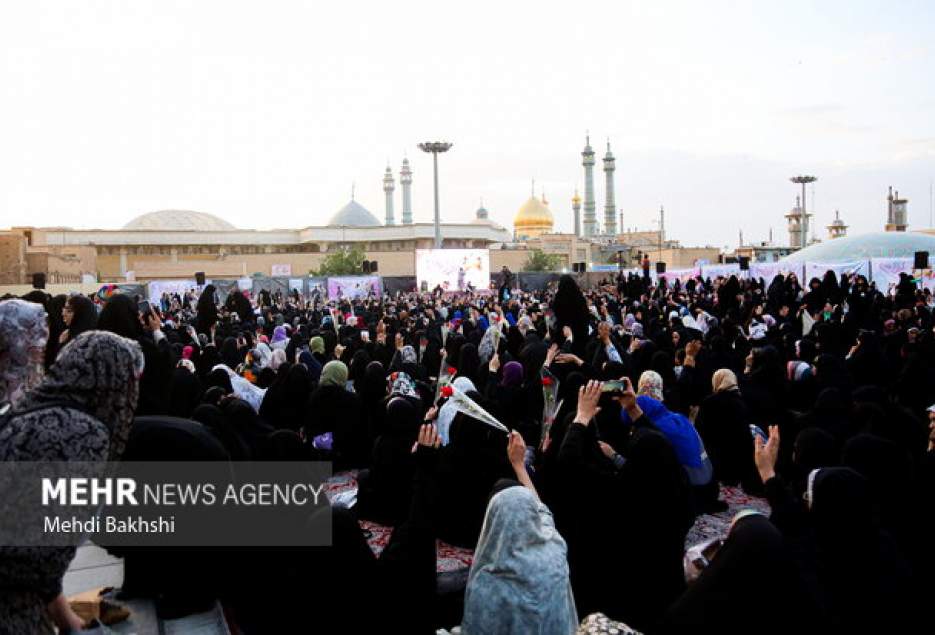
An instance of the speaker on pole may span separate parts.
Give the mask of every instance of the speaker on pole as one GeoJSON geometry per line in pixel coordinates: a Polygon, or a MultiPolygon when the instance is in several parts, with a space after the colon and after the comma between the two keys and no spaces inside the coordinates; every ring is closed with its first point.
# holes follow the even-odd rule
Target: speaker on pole
{"type": "Polygon", "coordinates": [[[738,258],[740,270],[745,271],[749,270],[750,257],[742,256],[738,258]]]}
{"type": "Polygon", "coordinates": [[[202,271],[198,272],[195,272],[196,285],[200,286],[204,286],[205,284],[205,273],[202,271]]]}
{"type": "Polygon", "coordinates": [[[914,253],[914,269],[928,269],[929,252],[925,251],[918,251],[914,253]]]}
{"type": "Polygon", "coordinates": [[[656,273],[658,274],[665,273],[666,271],[666,263],[662,261],[657,261],[656,264],[656,273]]]}
{"type": "Polygon", "coordinates": [[[46,285],[46,273],[42,272],[38,272],[33,274],[32,278],[33,284],[33,288],[38,289],[45,289],[46,285]]]}

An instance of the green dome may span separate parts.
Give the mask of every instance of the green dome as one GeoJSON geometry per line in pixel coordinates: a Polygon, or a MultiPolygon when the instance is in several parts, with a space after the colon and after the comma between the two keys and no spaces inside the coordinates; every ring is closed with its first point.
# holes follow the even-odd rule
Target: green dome
{"type": "Polygon", "coordinates": [[[878,232],[874,233],[832,239],[807,247],[782,258],[780,262],[789,263],[819,262],[823,263],[844,262],[874,258],[895,257],[912,257],[916,251],[927,251],[935,256],[935,235],[930,235],[912,232],[878,232]]]}

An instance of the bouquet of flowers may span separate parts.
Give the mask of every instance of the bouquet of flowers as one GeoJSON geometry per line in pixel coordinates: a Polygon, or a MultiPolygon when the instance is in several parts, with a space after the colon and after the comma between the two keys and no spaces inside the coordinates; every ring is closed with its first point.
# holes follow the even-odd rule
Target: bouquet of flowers
{"type": "Polygon", "coordinates": [[[451,385],[454,377],[457,373],[457,368],[448,365],[444,356],[441,361],[439,373],[437,379],[435,398],[435,402],[437,402],[444,388],[451,385]]]}
{"type": "Polygon", "coordinates": [[[543,366],[540,371],[540,378],[542,387],[544,403],[542,422],[542,430],[541,437],[544,439],[548,433],[562,405],[562,401],[557,400],[559,388],[559,381],[549,369],[543,366]]]}
{"type": "Polygon", "coordinates": [[[482,408],[474,401],[469,397],[452,385],[448,385],[441,391],[441,395],[448,398],[450,403],[454,406],[457,411],[465,414],[503,432],[509,434],[508,428],[482,408]]]}
{"type": "Polygon", "coordinates": [[[440,328],[441,332],[442,346],[446,346],[447,336],[449,332],[449,328],[447,323],[443,323],[440,328]]]}

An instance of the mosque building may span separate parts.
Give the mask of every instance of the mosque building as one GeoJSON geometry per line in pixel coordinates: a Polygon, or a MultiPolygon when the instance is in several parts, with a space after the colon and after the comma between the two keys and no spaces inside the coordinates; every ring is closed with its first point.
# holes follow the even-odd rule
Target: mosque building
{"type": "Polygon", "coordinates": [[[554,218],[543,193],[541,200],[535,196],[534,190],[528,200],[522,204],[514,218],[514,240],[519,241],[524,241],[552,233],[554,225],[554,218]]]}
{"type": "MultiPolygon", "coordinates": [[[[0,284],[25,284],[34,273],[46,273],[48,283],[73,283],[91,279],[101,282],[188,278],[201,271],[208,278],[229,278],[259,274],[303,276],[317,269],[329,252],[357,245],[363,247],[367,260],[378,262],[380,274],[406,276],[415,275],[415,250],[434,247],[434,223],[413,221],[411,190],[412,173],[408,159],[404,159],[398,175],[401,192],[401,223],[397,221],[395,203],[396,178],[389,166],[381,179],[385,196],[383,222],[352,195],[350,200],[331,215],[326,224],[267,230],[242,229],[210,213],[187,210],[162,210],[138,215],[119,229],[86,229],[20,226],[0,232],[0,284]]],[[[442,222],[440,226],[444,248],[485,248],[511,242],[511,232],[490,220],[483,206],[470,223],[442,222]]],[[[547,210],[549,226],[541,231],[551,231],[551,214],[547,210]]],[[[500,266],[494,256],[490,266],[500,266]]]]}

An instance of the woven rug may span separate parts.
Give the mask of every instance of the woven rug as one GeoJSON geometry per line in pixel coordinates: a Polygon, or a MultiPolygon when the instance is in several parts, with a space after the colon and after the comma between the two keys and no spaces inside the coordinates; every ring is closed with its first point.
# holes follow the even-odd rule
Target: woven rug
{"type": "MultiPolygon", "coordinates": [[[[726,537],[731,520],[736,513],[745,509],[754,509],[769,516],[770,508],[765,500],[747,495],[738,487],[725,487],[721,486],[720,499],[728,504],[728,510],[715,514],[707,514],[698,517],[686,537],[686,547],[718,537],[726,537]]],[[[437,573],[452,573],[468,569],[472,562],[474,551],[449,545],[439,540],[437,544],[437,573]]],[[[330,500],[352,497],[357,491],[356,471],[335,473],[327,483],[326,492],[330,500]]],[[[378,556],[389,542],[393,528],[368,521],[360,521],[360,525],[374,554],[378,556]]]]}

